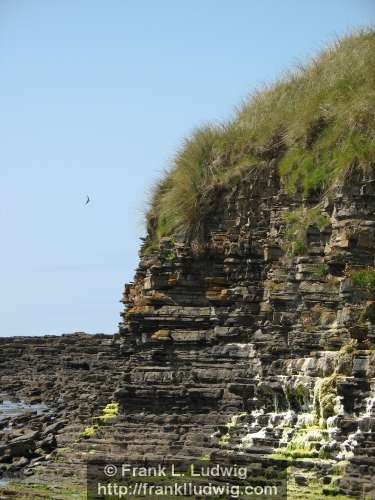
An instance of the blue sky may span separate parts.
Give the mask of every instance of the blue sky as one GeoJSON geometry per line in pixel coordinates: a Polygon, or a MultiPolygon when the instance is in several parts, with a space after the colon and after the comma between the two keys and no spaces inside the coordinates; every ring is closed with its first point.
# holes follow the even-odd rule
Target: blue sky
{"type": "Polygon", "coordinates": [[[374,23],[375,7],[373,0],[87,0],[0,0],[0,235],[0,336],[60,333],[80,330],[111,333],[117,331],[123,285],[132,278],[138,257],[139,238],[143,233],[142,219],[149,187],[167,165],[181,139],[202,122],[226,119],[248,93],[321,48],[328,41],[353,28],[374,23]],[[88,193],[92,203],[83,206],[88,193]]]}

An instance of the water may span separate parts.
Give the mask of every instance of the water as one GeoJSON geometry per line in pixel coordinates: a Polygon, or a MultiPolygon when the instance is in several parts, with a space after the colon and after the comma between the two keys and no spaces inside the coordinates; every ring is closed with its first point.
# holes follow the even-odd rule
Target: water
{"type": "Polygon", "coordinates": [[[3,416],[14,416],[19,415],[23,413],[28,410],[32,410],[37,411],[38,414],[42,412],[47,409],[47,405],[43,404],[44,403],[39,404],[35,404],[31,405],[18,400],[9,398],[9,396],[4,395],[0,395],[0,418],[3,416]]]}
{"type": "MultiPolygon", "coordinates": [[[[0,394],[0,421],[2,417],[11,417],[21,415],[27,411],[31,410],[36,411],[38,415],[49,408],[44,403],[36,404],[29,404],[10,397],[4,394],[0,394]]],[[[10,480],[8,477],[0,477],[0,488],[4,487],[10,480]]],[[[10,426],[8,429],[12,428],[10,426]]]]}

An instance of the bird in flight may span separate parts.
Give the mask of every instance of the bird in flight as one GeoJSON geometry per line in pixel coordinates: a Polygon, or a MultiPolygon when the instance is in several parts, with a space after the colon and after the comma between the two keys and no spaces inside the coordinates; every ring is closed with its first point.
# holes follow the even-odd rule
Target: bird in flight
{"type": "Polygon", "coordinates": [[[87,194],[87,198],[85,204],[86,205],[90,202],[90,198],[87,194]]]}

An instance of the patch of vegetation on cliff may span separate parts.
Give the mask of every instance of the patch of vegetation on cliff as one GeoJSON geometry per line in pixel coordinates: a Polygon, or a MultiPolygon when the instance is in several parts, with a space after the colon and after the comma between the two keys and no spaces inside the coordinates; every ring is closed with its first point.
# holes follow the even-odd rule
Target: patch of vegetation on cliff
{"type": "Polygon", "coordinates": [[[303,408],[306,407],[310,398],[310,391],[308,387],[302,383],[298,383],[294,386],[287,386],[285,389],[285,395],[287,400],[288,408],[298,412],[302,411],[303,408]]]}
{"type": "Polygon", "coordinates": [[[307,231],[310,226],[315,226],[320,230],[329,224],[329,218],[326,216],[320,213],[320,209],[318,207],[314,208],[308,209],[301,208],[294,211],[288,212],[284,215],[286,225],[285,238],[285,245],[287,252],[291,255],[299,255],[305,253],[308,245],[307,240],[307,231]]]}
{"type": "Polygon", "coordinates": [[[350,340],[342,345],[339,352],[340,352],[341,355],[346,355],[355,353],[358,347],[358,341],[355,339],[350,339],[350,340]]]}
{"type": "Polygon", "coordinates": [[[217,193],[228,188],[243,178],[257,175],[265,165],[273,161],[278,167],[282,183],[286,191],[304,196],[322,193],[330,187],[338,177],[351,167],[372,168],[375,160],[375,57],[375,31],[368,29],[339,40],[305,65],[301,65],[273,84],[254,93],[240,109],[232,121],[224,124],[209,124],[198,129],[182,144],[169,169],[155,187],[147,215],[148,233],[148,247],[155,247],[161,237],[173,234],[189,240],[197,239],[202,233],[205,217],[214,212],[217,193]]]}
{"type": "Polygon", "coordinates": [[[313,409],[315,417],[321,422],[325,422],[327,419],[335,414],[335,409],[337,394],[337,384],[338,376],[335,372],[332,375],[318,380],[316,383],[314,390],[314,394],[313,409]]]}
{"type": "Polygon", "coordinates": [[[93,418],[93,425],[86,427],[82,433],[82,437],[89,439],[95,435],[99,428],[103,425],[109,420],[113,419],[118,415],[119,411],[119,407],[118,403],[108,403],[103,409],[101,415],[93,418]]]}
{"type": "Polygon", "coordinates": [[[313,428],[301,429],[297,430],[292,438],[285,447],[279,448],[276,451],[276,456],[293,459],[294,460],[302,458],[316,458],[320,456],[318,450],[321,444],[327,441],[324,431],[318,427],[313,428]]]}
{"type": "Polygon", "coordinates": [[[239,420],[240,420],[248,414],[244,412],[237,415],[232,415],[229,421],[225,424],[226,432],[222,433],[220,437],[219,442],[220,446],[224,446],[228,444],[230,440],[230,434],[231,430],[236,428],[239,424],[239,420]]]}
{"type": "Polygon", "coordinates": [[[322,279],[328,275],[329,273],[329,268],[327,264],[325,263],[320,263],[315,265],[313,270],[312,275],[317,279],[322,279]]]}
{"type": "Polygon", "coordinates": [[[354,270],[350,272],[350,277],[353,281],[354,285],[369,292],[370,293],[375,296],[375,267],[367,267],[369,268],[358,270],[354,270]]]}

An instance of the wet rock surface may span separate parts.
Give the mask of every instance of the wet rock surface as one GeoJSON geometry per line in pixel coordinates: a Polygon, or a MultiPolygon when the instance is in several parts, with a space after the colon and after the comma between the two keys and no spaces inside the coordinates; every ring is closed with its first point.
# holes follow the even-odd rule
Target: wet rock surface
{"type": "Polygon", "coordinates": [[[121,365],[120,344],[115,342],[111,335],[90,335],[81,333],[60,336],[0,338],[0,385],[3,396],[3,412],[0,405],[0,469],[4,476],[11,477],[15,475],[31,475],[36,467],[45,463],[55,463],[60,450],[64,450],[78,440],[85,425],[111,398],[116,386],[116,382],[121,373],[120,366],[116,364],[116,357],[121,365]],[[9,397],[16,397],[17,401],[4,405],[9,397]]]}

